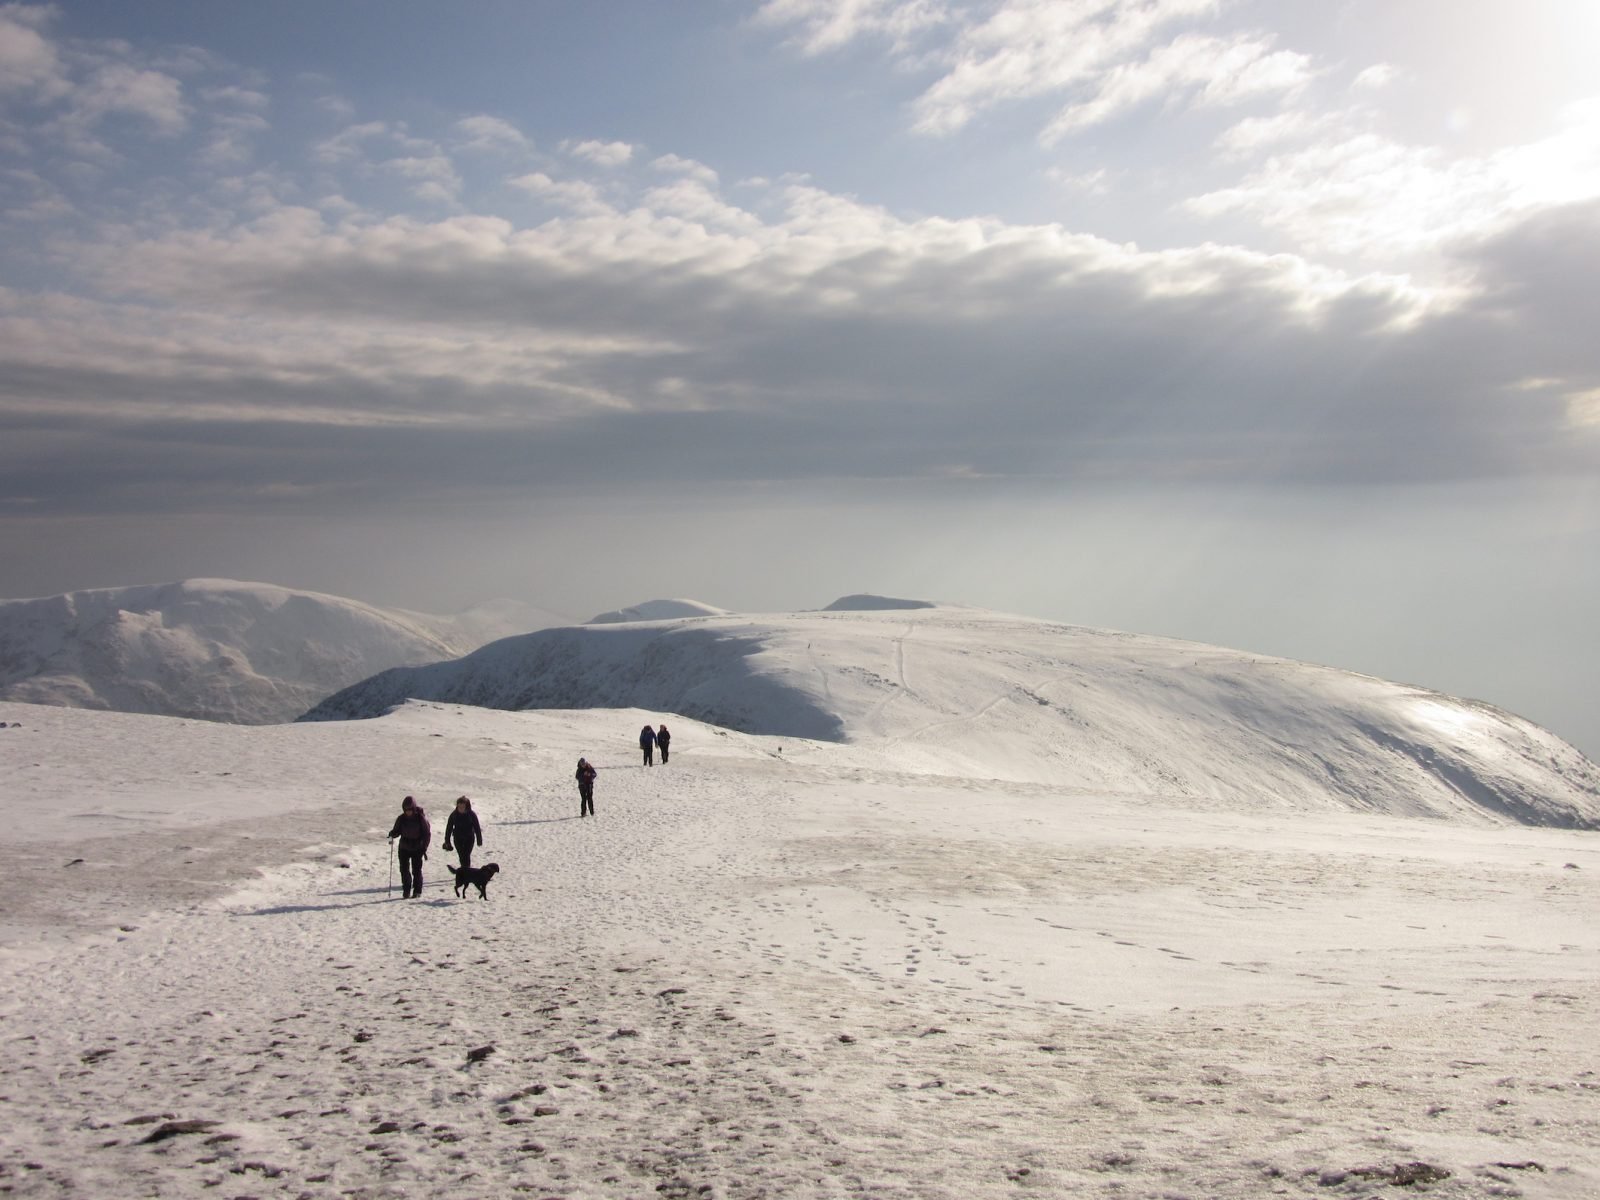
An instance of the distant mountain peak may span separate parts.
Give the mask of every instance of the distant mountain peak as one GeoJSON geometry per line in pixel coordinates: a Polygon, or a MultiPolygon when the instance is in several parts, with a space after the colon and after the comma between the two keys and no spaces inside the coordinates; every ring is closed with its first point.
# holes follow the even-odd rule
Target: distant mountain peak
{"type": "Polygon", "coordinates": [[[36,599],[0,600],[0,699],[248,724],[287,722],[330,693],[385,669],[455,658],[499,638],[561,623],[562,619],[529,606],[502,602],[446,617],[381,608],[346,598],[270,584],[199,578],[167,583],[91,589],[36,599]]]}
{"type": "Polygon", "coordinates": [[[586,624],[609,624],[642,621],[672,620],[685,618],[729,615],[727,610],[690,599],[654,599],[623,609],[605,612],[592,617],[586,624]]]}
{"type": "Polygon", "coordinates": [[[840,597],[821,611],[872,611],[926,609],[939,607],[935,603],[921,600],[903,599],[863,593],[840,597]]]}

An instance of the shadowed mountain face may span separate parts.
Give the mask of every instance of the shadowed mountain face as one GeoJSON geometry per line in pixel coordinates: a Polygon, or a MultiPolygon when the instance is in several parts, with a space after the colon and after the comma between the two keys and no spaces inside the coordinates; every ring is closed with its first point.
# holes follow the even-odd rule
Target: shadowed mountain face
{"type": "Polygon", "coordinates": [[[193,580],[181,583],[83,591],[40,599],[0,601],[0,699],[249,724],[288,722],[329,693],[390,666],[452,659],[508,632],[552,623],[557,618],[522,605],[502,602],[447,618],[378,608],[342,598],[266,585],[214,580],[193,580]]]}
{"type": "Polygon", "coordinates": [[[1560,738],[1491,706],[1338,670],[1178,641],[1047,623],[963,608],[854,608],[795,614],[721,617],[548,630],[491,644],[459,661],[391,670],[327,698],[307,720],[377,717],[410,698],[506,709],[626,707],[682,715],[738,731],[843,744],[834,755],[858,752],[872,769],[1002,780],[1089,791],[1160,795],[1297,810],[1324,808],[1600,829],[1600,770],[1560,738]]]}
{"type": "Polygon", "coordinates": [[[728,729],[828,741],[844,740],[843,723],[813,696],[755,661],[769,646],[759,631],[741,632],[737,618],[734,627],[665,622],[552,629],[496,642],[455,662],[389,670],[331,696],[303,716],[304,721],[377,717],[410,698],[502,709],[634,708],[687,715],[728,729]]]}

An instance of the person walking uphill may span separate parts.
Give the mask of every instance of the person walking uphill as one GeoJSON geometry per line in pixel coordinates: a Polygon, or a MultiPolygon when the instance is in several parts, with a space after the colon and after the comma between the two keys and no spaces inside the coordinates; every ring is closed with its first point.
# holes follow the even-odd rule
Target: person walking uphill
{"type": "Polygon", "coordinates": [[[594,814],[593,799],[593,788],[597,771],[585,758],[580,757],[575,774],[580,794],[580,818],[594,814]]]}
{"type": "Polygon", "coordinates": [[[398,839],[398,850],[404,899],[419,896],[423,885],[422,865],[431,839],[431,828],[423,808],[409,795],[402,800],[402,810],[388,836],[390,840],[398,839]]]}
{"type": "Polygon", "coordinates": [[[671,736],[666,726],[662,724],[658,729],[655,736],[656,743],[660,751],[661,761],[663,765],[667,764],[669,756],[669,745],[671,736]]]}
{"type": "Polygon", "coordinates": [[[653,752],[655,744],[655,735],[652,727],[647,724],[643,728],[639,736],[639,742],[643,755],[643,766],[649,766],[653,765],[653,752]]]}
{"type": "Polygon", "coordinates": [[[470,861],[474,848],[482,845],[481,825],[468,797],[460,796],[455,803],[455,808],[448,818],[442,847],[447,853],[451,850],[453,841],[463,870],[471,868],[470,861]]]}

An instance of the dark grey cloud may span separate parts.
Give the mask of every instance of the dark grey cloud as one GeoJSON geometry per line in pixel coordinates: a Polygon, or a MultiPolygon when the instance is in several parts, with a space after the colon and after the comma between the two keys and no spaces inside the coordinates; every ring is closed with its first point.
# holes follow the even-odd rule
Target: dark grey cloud
{"type": "Polygon", "coordinates": [[[1047,227],[900,220],[850,202],[798,189],[781,221],[726,209],[704,226],[644,210],[521,230],[493,219],[332,229],[298,211],[223,235],[192,233],[88,250],[85,263],[138,300],[78,302],[0,323],[0,501],[12,510],[136,505],[359,503],[400,495],[517,495],[594,480],[614,488],[712,480],[984,476],[1354,482],[1450,479],[1596,469],[1596,429],[1573,421],[1570,397],[1600,379],[1600,350],[1578,332],[1599,315],[1587,278],[1600,260],[1600,205],[1541,212],[1461,251],[1480,284],[1468,301],[1442,305],[1392,282],[1344,279],[1296,260],[1216,247],[1152,254],[1047,227]]]}

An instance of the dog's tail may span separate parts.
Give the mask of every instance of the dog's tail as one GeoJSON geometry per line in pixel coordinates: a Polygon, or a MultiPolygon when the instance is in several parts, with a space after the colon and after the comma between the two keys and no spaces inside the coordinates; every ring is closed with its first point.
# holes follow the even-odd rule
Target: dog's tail
{"type": "Polygon", "coordinates": [[[448,870],[454,875],[459,875],[460,869],[452,865],[446,864],[448,870]]]}

